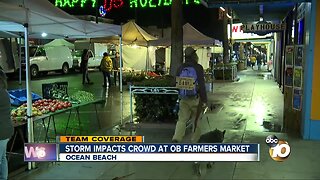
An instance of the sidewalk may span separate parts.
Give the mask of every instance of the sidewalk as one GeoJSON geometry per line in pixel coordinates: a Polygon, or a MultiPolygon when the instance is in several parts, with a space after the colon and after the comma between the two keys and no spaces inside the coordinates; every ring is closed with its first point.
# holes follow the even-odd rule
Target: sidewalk
{"type": "MultiPolygon", "coordinates": [[[[217,105],[217,108],[207,114],[210,126],[205,118],[201,124],[205,132],[215,128],[227,130],[225,140],[228,143],[260,143],[261,153],[261,158],[260,162],[241,162],[237,163],[227,162],[217,162],[209,171],[203,166],[203,175],[199,177],[193,173],[192,163],[188,162],[165,162],[161,163],[153,162],[108,162],[58,163],[54,164],[50,163],[41,163],[38,169],[13,176],[11,179],[110,179],[135,173],[123,179],[226,179],[320,179],[320,142],[302,140],[298,137],[291,137],[284,133],[277,132],[273,132],[262,126],[264,120],[277,124],[282,124],[283,97],[277,85],[272,79],[268,79],[268,73],[247,70],[239,73],[240,81],[232,83],[218,83],[214,84],[214,93],[209,94],[209,102],[217,105]],[[280,139],[286,140],[289,144],[291,148],[291,155],[286,161],[281,163],[273,161],[269,156],[268,148],[265,142],[265,137],[272,134],[276,135],[280,139]]],[[[146,143],[161,143],[170,142],[174,131],[174,125],[159,126],[139,129],[136,133],[140,135],[144,135],[146,143]]],[[[115,128],[110,130],[96,133],[100,135],[117,135],[119,131],[115,128]]],[[[122,136],[131,132],[122,131],[122,136]]],[[[190,137],[186,136],[186,141],[190,137]]]]}

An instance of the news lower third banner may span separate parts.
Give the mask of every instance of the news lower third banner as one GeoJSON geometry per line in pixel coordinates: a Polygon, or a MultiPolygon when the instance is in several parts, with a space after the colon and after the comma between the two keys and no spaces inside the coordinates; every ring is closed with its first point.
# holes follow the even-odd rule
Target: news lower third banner
{"type": "Polygon", "coordinates": [[[137,143],[128,138],[129,142],[125,143],[105,142],[106,141],[110,141],[102,138],[101,143],[95,142],[97,143],[87,142],[79,141],[67,143],[62,142],[55,144],[25,144],[25,161],[103,161],[125,161],[130,162],[140,161],[144,162],[149,161],[197,161],[199,162],[204,161],[227,161],[231,162],[244,161],[260,161],[260,144],[223,144],[225,143],[217,144],[157,144],[137,143]]]}

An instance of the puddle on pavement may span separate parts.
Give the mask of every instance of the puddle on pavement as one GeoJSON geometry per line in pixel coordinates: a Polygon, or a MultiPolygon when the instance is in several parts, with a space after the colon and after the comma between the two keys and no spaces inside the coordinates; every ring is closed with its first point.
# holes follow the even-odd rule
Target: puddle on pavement
{"type": "Polygon", "coordinates": [[[276,123],[274,123],[270,121],[263,121],[263,122],[262,126],[267,130],[270,132],[281,132],[282,130],[282,126],[276,123]]]}

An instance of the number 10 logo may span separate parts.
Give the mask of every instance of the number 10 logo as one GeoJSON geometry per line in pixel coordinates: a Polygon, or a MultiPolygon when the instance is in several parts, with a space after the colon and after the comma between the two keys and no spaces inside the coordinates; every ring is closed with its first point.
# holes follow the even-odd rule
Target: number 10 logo
{"type": "Polygon", "coordinates": [[[290,146],[289,146],[288,142],[287,142],[283,140],[279,140],[276,136],[272,135],[266,138],[266,144],[270,147],[269,149],[269,153],[271,158],[276,161],[280,161],[281,162],[285,160],[289,157],[291,150],[290,146]]]}

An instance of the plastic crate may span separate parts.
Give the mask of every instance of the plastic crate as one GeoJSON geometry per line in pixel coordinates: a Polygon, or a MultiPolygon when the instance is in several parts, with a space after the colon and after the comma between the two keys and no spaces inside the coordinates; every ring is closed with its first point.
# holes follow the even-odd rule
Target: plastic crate
{"type": "MultiPolygon", "coordinates": [[[[18,89],[16,90],[12,90],[8,91],[8,92],[10,96],[10,100],[12,105],[17,106],[23,105],[22,104],[27,102],[27,97],[26,93],[27,95],[26,89],[18,89]]],[[[34,93],[32,93],[32,101],[36,101],[37,100],[42,99],[42,97],[34,93]]]]}
{"type": "Polygon", "coordinates": [[[43,98],[48,99],[56,99],[53,96],[52,91],[57,90],[58,90],[65,93],[67,96],[68,94],[68,82],[53,82],[55,83],[42,84],[42,94],[43,98]]]}

